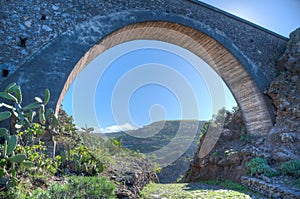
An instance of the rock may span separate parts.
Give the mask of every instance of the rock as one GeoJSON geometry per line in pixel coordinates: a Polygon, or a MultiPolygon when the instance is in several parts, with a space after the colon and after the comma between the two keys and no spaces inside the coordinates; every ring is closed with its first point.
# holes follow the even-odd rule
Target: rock
{"type": "Polygon", "coordinates": [[[263,136],[262,138],[260,138],[255,142],[255,146],[260,146],[264,143],[265,139],[263,136]]]}
{"type": "Polygon", "coordinates": [[[117,188],[117,192],[116,194],[118,198],[125,198],[134,199],[139,198],[142,188],[147,184],[153,182],[158,182],[158,179],[150,163],[145,160],[141,158],[133,157],[123,157],[122,159],[120,158],[116,159],[117,162],[118,163],[107,169],[107,170],[103,175],[108,177],[115,182],[117,188]]]}
{"type": "Polygon", "coordinates": [[[42,29],[43,29],[48,32],[52,31],[52,28],[48,27],[50,26],[44,25],[43,24],[42,29]]]}
{"type": "Polygon", "coordinates": [[[231,138],[234,136],[234,135],[233,131],[231,131],[228,129],[224,129],[222,133],[224,137],[231,138]]]}
{"type": "Polygon", "coordinates": [[[21,52],[21,54],[26,55],[28,55],[28,53],[24,48],[21,52]]]}
{"type": "MultiPolygon", "coordinates": [[[[185,182],[195,182],[203,180],[212,180],[217,178],[224,179],[229,179],[234,181],[239,182],[241,177],[246,174],[245,162],[249,161],[250,157],[254,156],[257,154],[261,154],[261,152],[257,147],[245,145],[246,142],[240,140],[241,135],[245,133],[242,129],[244,125],[240,112],[239,112],[233,117],[225,124],[220,137],[210,153],[206,156],[202,158],[199,155],[200,149],[201,147],[199,147],[191,164],[189,170],[185,174],[182,181],[185,182]]],[[[205,138],[206,134],[203,135],[200,141],[200,146],[205,138]]]]}
{"type": "Polygon", "coordinates": [[[283,143],[292,143],[296,141],[296,135],[293,133],[282,133],[281,136],[281,138],[280,138],[283,143]]]}
{"type": "Polygon", "coordinates": [[[19,25],[19,26],[21,30],[25,30],[26,29],[24,25],[20,24],[19,25]]]}
{"type": "Polygon", "coordinates": [[[29,29],[31,26],[32,21],[30,20],[24,22],[25,26],[27,26],[29,29]]]}
{"type": "Polygon", "coordinates": [[[300,191],[289,190],[289,185],[279,185],[271,178],[260,175],[260,179],[247,177],[241,177],[247,173],[245,163],[254,157],[261,157],[266,159],[272,170],[279,170],[282,163],[291,160],[300,159],[299,149],[300,149],[300,63],[300,27],[295,32],[291,33],[290,40],[287,48],[285,52],[278,62],[277,69],[281,69],[280,74],[272,82],[267,92],[276,107],[276,116],[275,120],[276,124],[272,127],[268,135],[264,137],[255,138],[256,140],[252,138],[245,143],[241,142],[241,137],[246,134],[241,132],[244,125],[241,115],[236,115],[228,120],[219,139],[212,150],[206,157],[200,158],[199,154],[199,150],[206,135],[202,137],[199,148],[189,169],[183,177],[183,182],[195,182],[203,180],[209,180],[218,178],[239,181],[251,188],[264,194],[268,197],[277,198],[300,198],[300,191]]]}
{"type": "Polygon", "coordinates": [[[59,6],[55,5],[52,5],[52,9],[56,11],[57,10],[59,9],[59,6]]]}
{"type": "MultiPolygon", "coordinates": [[[[289,186],[286,185],[282,182],[285,180],[280,180],[276,182],[266,177],[260,177],[260,179],[252,177],[247,176],[243,176],[241,179],[241,183],[254,191],[257,191],[270,198],[292,199],[295,199],[300,198],[300,190],[296,188],[289,186]]],[[[280,178],[284,179],[281,175],[280,178]]]]}
{"type": "Polygon", "coordinates": [[[272,152],[272,158],[278,162],[285,162],[289,160],[294,159],[297,157],[293,152],[286,148],[281,147],[277,149],[274,149],[272,152]]]}
{"type": "MultiPolygon", "coordinates": [[[[300,27],[290,34],[290,39],[288,43],[287,49],[278,61],[277,67],[280,72],[279,76],[273,80],[267,92],[273,101],[275,106],[277,109],[277,114],[276,123],[285,123],[287,119],[291,120],[298,121],[296,125],[300,126],[299,124],[300,116],[299,118],[300,108],[300,72],[300,27]]],[[[285,126],[289,124],[286,123],[285,126]]],[[[289,127],[295,128],[293,126],[289,127]]]]}

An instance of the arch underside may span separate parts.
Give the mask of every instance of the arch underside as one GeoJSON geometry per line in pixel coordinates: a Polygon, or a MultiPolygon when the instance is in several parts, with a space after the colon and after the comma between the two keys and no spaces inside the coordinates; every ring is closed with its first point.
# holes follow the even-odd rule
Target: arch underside
{"type": "Polygon", "coordinates": [[[272,125],[271,119],[263,97],[260,91],[254,81],[241,63],[223,46],[215,40],[207,35],[197,30],[175,23],[158,21],[152,22],[144,22],[128,25],[110,34],[104,38],[97,44],[90,49],[80,60],[76,65],[70,74],[59,97],[56,108],[58,110],[63,98],[72,82],[84,67],[96,57],[106,50],[116,45],[133,40],[157,40],[166,42],[177,45],[186,49],[198,56],[211,66],[221,77],[225,82],[233,94],[242,111],[244,121],[246,124],[247,131],[253,135],[261,135],[266,134],[272,125]]]}

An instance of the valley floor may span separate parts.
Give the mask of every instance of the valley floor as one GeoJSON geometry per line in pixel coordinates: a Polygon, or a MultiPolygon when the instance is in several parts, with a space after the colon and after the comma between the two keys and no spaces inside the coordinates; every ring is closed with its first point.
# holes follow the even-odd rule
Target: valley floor
{"type": "Polygon", "coordinates": [[[265,198],[262,196],[257,194],[250,191],[245,188],[241,187],[237,184],[228,184],[224,186],[210,184],[198,183],[184,183],[162,184],[157,184],[153,183],[146,186],[143,190],[141,196],[142,199],[199,199],[203,198],[207,199],[212,198],[232,198],[237,199],[246,198],[265,198]],[[229,185],[232,188],[228,188],[229,185]]]}

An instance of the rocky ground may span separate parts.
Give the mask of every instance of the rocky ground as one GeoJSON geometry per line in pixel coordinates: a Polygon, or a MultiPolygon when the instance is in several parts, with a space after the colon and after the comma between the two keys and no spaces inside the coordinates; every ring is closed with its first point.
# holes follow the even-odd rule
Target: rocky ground
{"type": "MultiPolygon", "coordinates": [[[[229,179],[240,182],[254,189],[266,193],[267,197],[286,198],[300,198],[300,188],[296,186],[295,179],[283,176],[271,177],[267,177],[263,175],[255,176],[255,178],[242,178],[242,176],[247,175],[246,163],[251,159],[255,157],[260,157],[265,159],[271,168],[280,172],[280,165],[290,160],[300,160],[300,62],[300,28],[290,34],[290,39],[286,51],[278,61],[277,65],[278,77],[274,79],[269,88],[265,93],[273,101],[274,107],[274,113],[276,120],[275,124],[271,129],[268,135],[264,137],[252,137],[246,133],[241,114],[237,113],[235,117],[228,123],[226,123],[218,140],[212,151],[205,157],[200,157],[200,147],[198,150],[192,162],[188,171],[184,176],[183,181],[188,182],[193,182],[218,178],[229,179]]],[[[204,140],[207,135],[203,135],[200,146],[202,146],[204,140]]]]}
{"type": "Polygon", "coordinates": [[[178,199],[193,198],[201,199],[200,198],[206,199],[211,198],[233,198],[237,199],[246,198],[250,199],[251,198],[255,199],[256,198],[264,199],[265,197],[259,194],[250,191],[241,187],[238,188],[239,190],[236,189],[236,185],[229,187],[225,185],[225,186],[216,185],[199,183],[177,183],[173,184],[151,184],[146,187],[142,192],[141,198],[146,199],[174,198],[178,199]]]}
{"type": "MultiPolygon", "coordinates": [[[[200,132],[203,122],[201,121],[189,121],[174,120],[170,121],[162,121],[154,122],[148,125],[138,129],[133,130],[129,133],[124,132],[110,133],[106,134],[107,137],[116,139],[120,141],[122,139],[122,146],[126,148],[146,154],[159,150],[168,145],[175,137],[178,133],[179,129],[179,126],[181,126],[181,131],[185,132],[192,134],[188,132],[195,131],[191,140],[192,136],[188,137],[190,143],[187,149],[177,156],[179,158],[172,162],[167,165],[162,167],[161,171],[157,174],[161,183],[167,183],[176,182],[179,178],[183,176],[189,166],[190,161],[191,161],[198,146],[199,142],[200,132]],[[143,135],[154,135],[149,137],[143,138],[143,135]],[[138,135],[140,136],[133,136],[138,135]]],[[[184,138],[180,139],[175,145],[186,144],[186,140],[184,138]]],[[[149,161],[156,162],[150,156],[149,161]]],[[[170,152],[177,152],[179,151],[173,150],[170,152]]]]}
{"type": "MultiPolygon", "coordinates": [[[[182,180],[184,182],[194,182],[219,179],[227,179],[244,184],[253,190],[263,193],[266,197],[281,198],[300,198],[300,190],[294,177],[286,176],[280,172],[280,165],[290,160],[300,160],[300,80],[299,76],[300,70],[300,28],[290,35],[290,40],[286,51],[278,61],[277,65],[278,77],[274,79],[269,88],[265,93],[272,100],[274,105],[273,109],[276,122],[267,136],[261,137],[251,137],[246,131],[241,112],[237,112],[228,119],[226,121],[219,138],[212,150],[207,156],[201,158],[200,148],[208,135],[206,134],[201,138],[199,147],[189,168],[182,180]],[[278,172],[277,176],[269,177],[263,174],[251,176],[247,172],[247,168],[246,163],[256,157],[260,157],[266,160],[271,169],[278,172]]],[[[180,194],[188,189],[189,184],[161,184],[156,186],[145,188],[151,193],[143,198],[153,198],[170,197],[175,195],[180,198],[180,194]],[[173,186],[177,187],[175,190],[173,186]],[[177,188],[181,186],[180,190],[177,188]]],[[[216,197],[233,197],[230,192],[223,191],[222,194],[215,190],[214,192],[207,192],[207,187],[202,187],[197,185],[194,192],[188,192],[192,195],[185,195],[183,196],[211,198],[215,194],[216,197]],[[230,195],[221,195],[226,192],[230,195]]],[[[250,198],[250,195],[242,195],[236,194],[234,198],[250,198]]]]}
{"type": "MultiPolygon", "coordinates": [[[[240,183],[240,177],[247,172],[246,171],[245,162],[249,161],[251,157],[251,152],[252,148],[248,148],[248,142],[250,142],[250,137],[241,130],[244,126],[240,111],[235,115],[234,120],[233,120],[224,128],[216,144],[213,149],[208,155],[203,158],[199,158],[200,148],[202,147],[199,147],[191,164],[189,169],[183,178],[183,182],[196,182],[206,180],[210,180],[219,178],[222,179],[229,179],[240,183]]],[[[207,135],[206,133],[202,138],[199,146],[201,146],[207,135]]]]}
{"type": "Polygon", "coordinates": [[[124,199],[135,199],[139,198],[141,190],[148,184],[158,182],[158,179],[156,175],[153,171],[152,165],[151,165],[145,160],[141,158],[124,157],[122,158],[117,158],[115,164],[111,164],[102,175],[107,177],[111,180],[115,182],[117,189],[116,197],[124,199]]]}

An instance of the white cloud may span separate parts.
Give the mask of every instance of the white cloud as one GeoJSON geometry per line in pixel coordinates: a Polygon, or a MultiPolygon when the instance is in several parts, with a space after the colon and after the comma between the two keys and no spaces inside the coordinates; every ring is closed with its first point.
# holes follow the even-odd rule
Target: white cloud
{"type": "Polygon", "coordinates": [[[114,132],[125,131],[137,129],[137,127],[130,125],[132,124],[126,123],[125,124],[119,125],[115,125],[107,127],[103,129],[101,129],[102,133],[110,133],[114,132]]]}

